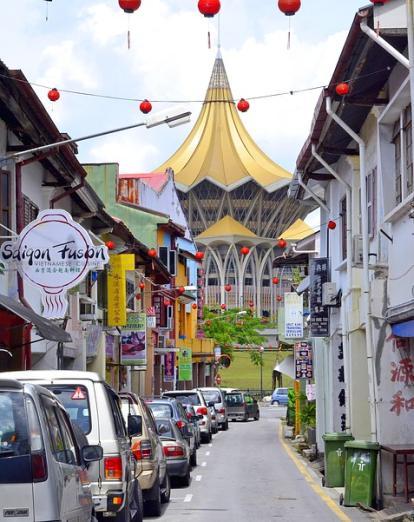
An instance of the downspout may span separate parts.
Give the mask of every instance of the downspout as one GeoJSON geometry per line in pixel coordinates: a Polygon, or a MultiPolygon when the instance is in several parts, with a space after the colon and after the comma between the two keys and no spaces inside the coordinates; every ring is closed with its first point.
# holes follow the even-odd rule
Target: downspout
{"type": "Polygon", "coordinates": [[[352,198],[351,185],[344,181],[339,175],[316,151],[316,147],[312,143],[312,155],[339,183],[345,187],[346,195],[346,238],[347,256],[346,260],[347,282],[347,291],[343,293],[341,300],[341,311],[342,339],[344,359],[344,373],[346,393],[345,410],[346,408],[346,432],[351,433],[352,422],[351,421],[350,394],[350,369],[349,365],[350,357],[348,339],[348,323],[347,318],[348,316],[346,306],[348,297],[351,293],[352,289],[352,198]]]}
{"type": "Polygon", "coordinates": [[[370,281],[369,276],[369,248],[368,225],[367,198],[366,175],[366,147],[365,143],[360,136],[356,133],[332,110],[331,97],[326,97],[326,108],[327,114],[359,145],[360,173],[361,209],[362,234],[363,256],[362,281],[362,295],[365,308],[366,344],[369,383],[369,399],[371,430],[371,440],[377,442],[377,420],[376,401],[377,403],[375,380],[375,363],[373,355],[373,345],[371,325],[370,281]]]}
{"type": "Polygon", "coordinates": [[[302,180],[302,176],[298,171],[297,175],[298,183],[301,188],[313,199],[315,200],[318,205],[325,209],[325,211],[329,213],[330,215],[330,210],[324,202],[316,195],[314,191],[309,188],[302,180]]]}

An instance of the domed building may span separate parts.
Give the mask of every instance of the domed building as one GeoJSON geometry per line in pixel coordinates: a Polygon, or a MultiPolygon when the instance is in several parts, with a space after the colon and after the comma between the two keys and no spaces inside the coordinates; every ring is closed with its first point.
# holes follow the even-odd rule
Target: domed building
{"type": "Polygon", "coordinates": [[[210,81],[201,112],[192,130],[181,146],[156,172],[172,169],[178,194],[190,228],[199,248],[205,252],[203,274],[205,289],[205,305],[212,306],[225,304],[229,307],[254,307],[258,314],[273,315],[276,308],[275,300],[277,289],[271,285],[273,260],[283,253],[277,246],[277,238],[297,220],[306,214],[306,210],[295,201],[286,197],[292,174],[271,160],[256,144],[246,130],[240,118],[231,90],[222,58],[219,50],[215,61],[210,81]]]}

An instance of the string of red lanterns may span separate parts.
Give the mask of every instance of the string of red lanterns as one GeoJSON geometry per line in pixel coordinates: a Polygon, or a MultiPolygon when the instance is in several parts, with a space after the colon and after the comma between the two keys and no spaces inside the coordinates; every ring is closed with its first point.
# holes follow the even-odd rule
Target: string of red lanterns
{"type": "Polygon", "coordinates": [[[152,109],[152,104],[146,99],[142,101],[140,105],[140,111],[145,114],[148,114],[152,109]]]}
{"type": "Polygon", "coordinates": [[[48,93],[48,99],[53,102],[59,100],[60,96],[58,89],[54,88],[52,88],[48,93]]]}

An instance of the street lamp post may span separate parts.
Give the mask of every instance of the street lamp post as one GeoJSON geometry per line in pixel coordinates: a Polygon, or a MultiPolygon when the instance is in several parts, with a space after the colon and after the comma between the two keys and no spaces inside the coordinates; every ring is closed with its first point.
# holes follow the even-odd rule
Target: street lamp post
{"type": "Polygon", "coordinates": [[[264,398],[263,397],[263,356],[264,348],[262,345],[259,349],[260,355],[260,399],[264,398]]]}

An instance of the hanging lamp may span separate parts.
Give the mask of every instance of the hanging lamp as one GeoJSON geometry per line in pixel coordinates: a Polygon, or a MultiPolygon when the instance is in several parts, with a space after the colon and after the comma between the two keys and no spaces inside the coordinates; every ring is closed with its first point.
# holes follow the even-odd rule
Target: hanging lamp
{"type": "MultiPolygon", "coordinates": [[[[118,0],[119,5],[122,10],[127,14],[131,14],[138,10],[141,5],[141,0],[118,0]]],[[[130,49],[130,38],[129,17],[128,20],[127,41],[128,49],[130,49]]]]}

